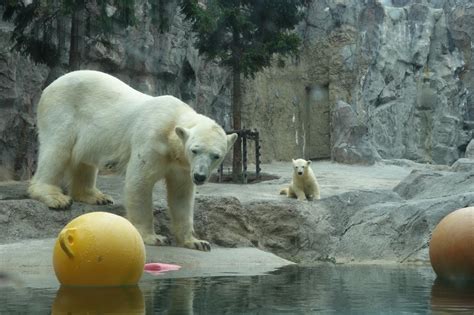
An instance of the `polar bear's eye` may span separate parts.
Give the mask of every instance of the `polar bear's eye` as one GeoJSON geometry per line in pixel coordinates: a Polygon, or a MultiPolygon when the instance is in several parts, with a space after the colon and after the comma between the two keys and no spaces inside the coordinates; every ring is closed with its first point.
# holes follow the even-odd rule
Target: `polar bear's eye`
{"type": "Polygon", "coordinates": [[[216,160],[220,159],[220,155],[217,154],[213,154],[212,157],[215,161],[216,160]]]}
{"type": "Polygon", "coordinates": [[[197,154],[199,152],[195,149],[193,149],[190,151],[194,154],[197,154]]]}

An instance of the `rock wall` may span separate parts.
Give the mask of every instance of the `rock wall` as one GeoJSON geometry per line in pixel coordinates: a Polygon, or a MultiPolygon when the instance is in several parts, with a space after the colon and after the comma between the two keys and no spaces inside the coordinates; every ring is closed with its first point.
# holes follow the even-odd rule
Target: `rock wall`
{"type": "Polygon", "coordinates": [[[11,25],[0,22],[0,180],[10,179],[14,177],[21,178],[28,178],[34,169],[37,148],[34,118],[34,107],[38,100],[44,80],[48,72],[46,66],[35,65],[30,61],[10,51],[9,37],[12,30],[11,25]]]}
{"type": "MultiPolygon", "coordinates": [[[[244,90],[243,127],[258,129],[261,134],[263,161],[286,160],[297,157],[314,158],[328,158],[347,163],[371,163],[379,159],[403,158],[424,162],[450,164],[463,156],[474,129],[474,86],[472,36],[474,32],[474,6],[470,0],[369,0],[359,1],[324,0],[314,1],[298,29],[304,44],[300,55],[287,61],[286,66],[277,65],[262,72],[252,80],[246,80],[244,90]],[[335,105],[339,100],[351,105],[354,115],[353,126],[334,125],[335,105]],[[356,125],[357,138],[337,139],[336,134],[343,134],[356,125]],[[367,161],[346,153],[344,149],[354,152],[366,151],[366,147],[370,148],[367,161]],[[359,139],[363,139],[363,148],[358,147],[359,139]]],[[[151,23],[148,0],[138,0],[136,7],[138,26],[115,30],[113,36],[106,37],[91,28],[85,38],[86,45],[81,68],[102,70],[115,75],[139,90],[153,95],[172,94],[191,104],[200,112],[214,118],[226,128],[231,129],[230,93],[230,73],[213,63],[204,61],[193,47],[192,32],[179,13],[176,0],[161,2],[163,13],[159,17],[166,20],[167,30],[161,30],[151,23]]],[[[8,40],[13,29],[11,24],[0,21],[0,179],[11,178],[24,179],[30,176],[35,166],[37,142],[35,134],[34,117],[35,106],[48,77],[57,76],[56,70],[38,65],[10,50],[11,44],[8,40]]]]}
{"type": "Polygon", "coordinates": [[[450,164],[464,155],[465,149],[473,134],[473,103],[472,39],[474,20],[474,5],[469,1],[348,1],[327,0],[314,2],[307,13],[306,21],[298,28],[304,39],[304,47],[298,59],[290,60],[285,68],[273,67],[264,71],[246,85],[245,126],[261,129],[265,159],[285,160],[300,156],[307,158],[331,157],[336,160],[351,163],[351,159],[343,160],[335,156],[336,134],[350,126],[321,123],[318,119],[332,121],[337,101],[344,101],[352,106],[361,128],[367,128],[369,140],[383,159],[404,158],[428,163],[450,164]],[[307,115],[307,94],[315,86],[325,87],[328,97],[327,104],[322,100],[309,104],[315,111],[307,115]],[[308,118],[311,124],[326,125],[328,129],[319,135],[301,127],[307,125],[308,118]]]}

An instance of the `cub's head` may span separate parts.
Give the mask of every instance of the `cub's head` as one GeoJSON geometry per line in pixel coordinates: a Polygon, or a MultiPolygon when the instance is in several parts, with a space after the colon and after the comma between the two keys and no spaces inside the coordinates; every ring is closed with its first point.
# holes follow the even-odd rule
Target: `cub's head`
{"type": "Polygon", "coordinates": [[[310,160],[298,159],[292,159],[293,169],[294,169],[294,173],[298,175],[304,175],[308,168],[311,163],[311,161],[310,160]]]}
{"type": "Polygon", "coordinates": [[[191,178],[196,185],[202,185],[208,180],[212,172],[223,160],[225,156],[237,139],[237,134],[226,135],[223,129],[216,124],[199,124],[192,128],[176,127],[175,131],[178,136],[183,142],[186,156],[191,168],[191,178]]]}

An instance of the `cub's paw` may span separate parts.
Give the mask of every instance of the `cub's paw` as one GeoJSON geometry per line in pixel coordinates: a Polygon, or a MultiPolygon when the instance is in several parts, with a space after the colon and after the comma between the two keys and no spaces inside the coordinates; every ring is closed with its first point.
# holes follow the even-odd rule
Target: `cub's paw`
{"type": "Polygon", "coordinates": [[[55,210],[65,210],[70,208],[73,202],[72,198],[66,195],[62,194],[49,194],[51,195],[44,196],[44,201],[49,208],[55,210]]]}
{"type": "Polygon", "coordinates": [[[184,243],[184,247],[192,249],[194,249],[202,251],[207,251],[205,252],[211,251],[211,247],[209,242],[203,240],[193,239],[184,243]]]}
{"type": "Polygon", "coordinates": [[[143,240],[146,245],[157,246],[169,245],[169,241],[168,241],[167,237],[156,234],[147,234],[149,235],[142,236],[143,240]]]}

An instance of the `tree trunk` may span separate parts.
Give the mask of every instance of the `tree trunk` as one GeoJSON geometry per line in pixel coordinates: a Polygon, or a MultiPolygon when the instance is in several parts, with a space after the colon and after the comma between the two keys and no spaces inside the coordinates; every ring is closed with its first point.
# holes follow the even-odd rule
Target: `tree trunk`
{"type": "MultiPolygon", "coordinates": [[[[57,17],[56,22],[56,33],[58,45],[57,48],[57,58],[55,64],[51,66],[47,78],[43,84],[42,89],[46,88],[50,84],[55,80],[66,72],[65,65],[61,62],[63,62],[63,57],[67,48],[65,44],[66,44],[66,28],[67,18],[60,12],[57,17]]],[[[58,0],[56,0],[55,5],[59,6],[58,0]]]]}
{"type": "Polygon", "coordinates": [[[74,8],[71,20],[71,36],[69,56],[69,67],[70,71],[77,70],[79,69],[81,64],[82,54],[84,46],[84,28],[85,6],[85,0],[75,0],[74,8]]]}
{"type": "MultiPolygon", "coordinates": [[[[241,92],[241,80],[240,57],[240,47],[239,36],[238,32],[234,30],[233,37],[232,60],[233,58],[232,67],[233,82],[232,105],[233,127],[234,130],[241,130],[241,107],[242,101],[241,92]]],[[[232,178],[233,182],[241,182],[242,178],[242,150],[241,137],[239,136],[233,147],[232,178]]]]}
{"type": "MultiPolygon", "coordinates": [[[[241,76],[239,68],[235,69],[234,67],[233,72],[233,85],[232,104],[233,126],[234,130],[241,130],[241,76]]],[[[239,136],[233,147],[233,156],[232,173],[232,177],[234,182],[240,182],[242,178],[242,152],[241,137],[239,136]]]]}

